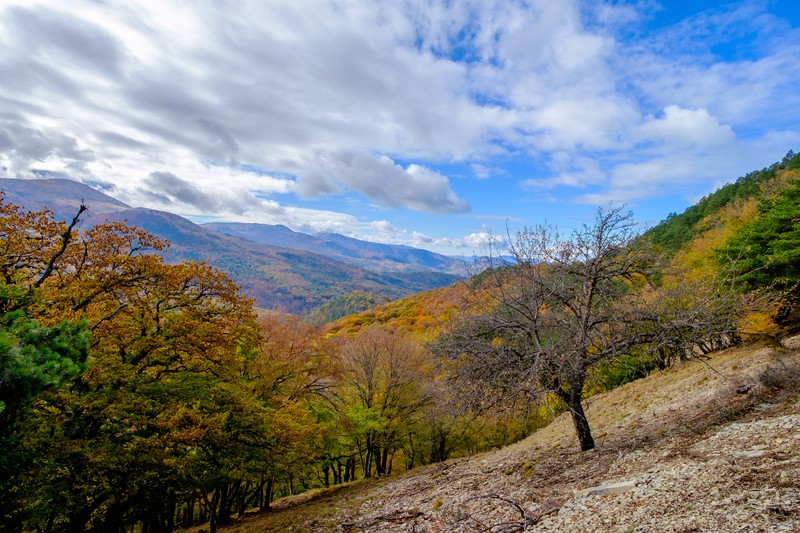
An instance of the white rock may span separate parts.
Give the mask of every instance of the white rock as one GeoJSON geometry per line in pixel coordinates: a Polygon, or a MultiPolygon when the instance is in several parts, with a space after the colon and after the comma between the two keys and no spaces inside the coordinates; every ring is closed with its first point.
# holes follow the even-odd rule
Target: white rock
{"type": "Polygon", "coordinates": [[[586,489],[580,492],[587,494],[601,496],[604,495],[615,495],[624,493],[634,489],[637,485],[637,481],[624,481],[610,484],[604,484],[594,487],[586,489]]]}
{"type": "Polygon", "coordinates": [[[765,451],[761,449],[753,449],[753,450],[733,452],[733,457],[746,458],[754,458],[763,456],[765,453],[765,451]]]}

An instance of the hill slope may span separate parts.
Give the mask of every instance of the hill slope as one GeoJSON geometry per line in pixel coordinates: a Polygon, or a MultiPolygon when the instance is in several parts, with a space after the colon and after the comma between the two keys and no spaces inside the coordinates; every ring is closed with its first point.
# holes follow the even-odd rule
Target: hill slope
{"type": "Polygon", "coordinates": [[[701,224],[704,219],[716,214],[737,200],[752,198],[762,200],[765,186],[771,191],[769,186],[782,172],[800,169],[800,155],[790,151],[782,160],[764,169],[751,172],[724,186],[702,199],[696,204],[689,207],[681,214],[672,213],[665,219],[644,234],[665,253],[670,256],[686,245],[704,229],[701,224]]]}
{"type": "Polygon", "coordinates": [[[22,206],[29,210],[37,210],[50,209],[58,220],[70,220],[77,212],[79,206],[82,201],[91,208],[93,213],[107,213],[123,211],[132,207],[92,188],[71,180],[63,179],[48,179],[28,180],[0,178],[0,191],[4,191],[9,202],[22,206]]]}
{"type": "Polygon", "coordinates": [[[360,483],[276,502],[274,512],[251,517],[231,527],[240,532],[271,531],[302,531],[435,532],[522,531],[524,521],[534,531],[797,531],[800,522],[800,337],[787,342],[788,350],[759,347],[740,348],[714,355],[708,362],[692,361],[589,399],[588,415],[597,431],[599,447],[590,453],[579,453],[568,413],[522,442],[498,451],[414,470],[398,477],[360,483]],[[601,484],[623,482],[624,494],[602,496],[579,492],[601,484]]]}
{"type": "Polygon", "coordinates": [[[382,295],[394,299],[435,286],[451,284],[456,278],[447,274],[435,273],[414,276],[402,273],[388,274],[370,271],[309,252],[264,245],[225,235],[203,227],[171,213],[141,208],[136,208],[90,216],[86,222],[91,224],[105,220],[125,220],[130,224],[143,228],[171,242],[167,256],[170,261],[191,260],[204,261],[230,275],[242,288],[245,293],[254,298],[259,307],[292,313],[303,314],[336,296],[360,290],[382,295]]]}

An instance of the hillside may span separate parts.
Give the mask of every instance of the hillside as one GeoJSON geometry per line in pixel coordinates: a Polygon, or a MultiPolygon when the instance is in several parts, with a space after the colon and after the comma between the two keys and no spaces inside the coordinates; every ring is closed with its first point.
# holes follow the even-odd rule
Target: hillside
{"type": "MultiPolygon", "coordinates": [[[[752,172],[719,189],[688,208],[681,214],[672,214],[656,226],[643,233],[641,238],[650,240],[667,261],[671,263],[670,270],[687,272],[706,271],[716,263],[715,254],[726,246],[742,228],[759,217],[759,210],[775,196],[791,187],[800,177],[800,156],[790,152],[783,160],[764,169],[752,172]]],[[[409,296],[337,320],[327,326],[327,330],[333,335],[342,333],[353,334],[364,327],[372,325],[385,326],[416,334],[427,340],[433,338],[455,312],[463,308],[467,299],[466,285],[460,284],[409,296]]],[[[764,269],[764,264],[753,262],[748,267],[758,271],[764,269]]],[[[786,243],[783,248],[796,249],[793,243],[786,243]]]]}
{"type": "MultiPolygon", "coordinates": [[[[424,467],[393,478],[373,480],[277,501],[274,512],[237,523],[237,531],[525,531],[795,531],[800,525],[800,337],[792,337],[780,349],[773,344],[752,344],[709,355],[708,359],[680,363],[667,371],[651,371],[649,376],[612,391],[588,397],[586,415],[597,439],[597,450],[579,453],[570,416],[566,413],[525,440],[501,450],[424,467]],[[602,484],[617,484],[625,490],[619,494],[597,495],[583,491],[602,484]]],[[[707,197],[681,215],[672,216],[648,233],[668,265],[660,287],[683,286],[724,276],[726,266],[747,260],[745,271],[765,272],[771,280],[739,278],[753,288],[772,286],[775,279],[796,292],[798,219],[800,157],[790,154],[780,163],[749,175],[707,197]]],[[[465,313],[467,283],[410,296],[339,320],[327,326],[328,335],[352,338],[367,325],[407,332],[424,341],[435,339],[450,317],[465,313]]],[[[784,301],[767,311],[741,316],[734,332],[741,339],[773,338],[797,328],[797,320],[788,315],[776,316],[774,309],[790,309],[794,292],[784,291],[784,301]]]]}
{"type": "Polygon", "coordinates": [[[325,327],[326,332],[332,336],[343,334],[353,335],[363,328],[371,326],[385,327],[413,334],[426,340],[432,340],[466,302],[468,292],[464,283],[458,283],[450,286],[418,293],[379,305],[373,309],[370,309],[338,319],[325,327]]]}
{"type": "Polygon", "coordinates": [[[738,200],[752,199],[760,201],[776,189],[776,181],[780,182],[781,176],[789,171],[797,171],[800,167],[800,155],[790,151],[781,161],[761,170],[751,172],[729,183],[690,206],[681,214],[672,213],[656,226],[648,230],[644,235],[659,247],[666,255],[671,256],[707,229],[703,221],[715,215],[738,200]]]}
{"type": "Polygon", "coordinates": [[[99,191],[71,180],[63,179],[48,179],[28,180],[0,178],[0,191],[5,191],[7,201],[24,207],[29,210],[37,210],[50,209],[58,220],[68,220],[75,216],[81,201],[89,205],[94,213],[111,213],[130,209],[131,207],[99,191]]]}
{"type": "Polygon", "coordinates": [[[143,228],[171,242],[167,256],[170,261],[191,260],[203,261],[229,274],[242,288],[245,293],[256,300],[256,305],[263,308],[298,314],[303,314],[336,296],[358,291],[367,291],[393,299],[434,287],[452,283],[456,277],[447,274],[432,272],[415,274],[374,272],[306,251],[265,245],[222,234],[191,222],[184,218],[170,213],[142,208],[92,215],[86,222],[90,224],[105,220],[127,220],[129,224],[143,228]]]}
{"type": "Polygon", "coordinates": [[[522,531],[524,520],[532,531],[796,531],[800,526],[800,338],[794,337],[781,349],[759,346],[734,349],[714,355],[708,361],[692,361],[589,399],[587,413],[599,436],[599,448],[589,453],[578,452],[568,414],[561,415],[553,423],[525,440],[501,450],[421,468],[402,475],[289,498],[276,502],[272,512],[249,517],[226,529],[243,533],[261,531],[473,532],[484,531],[522,531]],[[583,491],[599,485],[621,483],[622,494],[598,495],[583,491]]]}
{"type": "MultiPolygon", "coordinates": [[[[11,383],[35,384],[19,403],[12,387],[5,387],[0,412],[28,417],[0,438],[12,476],[0,484],[2,521],[19,523],[17,530],[111,530],[122,524],[150,531],[226,526],[252,509],[276,509],[235,524],[238,531],[514,531],[532,528],[568,531],[794,530],[798,523],[799,337],[777,347],[800,322],[790,309],[797,304],[800,255],[800,181],[797,170],[784,165],[747,194],[735,194],[691,223],[691,236],[676,247],[670,238],[651,247],[631,229],[634,216],[620,208],[598,211],[594,229],[584,225],[553,250],[553,234],[541,226],[517,240],[531,247],[513,250],[518,263],[485,271],[471,280],[392,301],[319,328],[295,316],[263,312],[256,322],[252,308],[227,278],[201,264],[164,264],[159,256],[131,254],[123,229],[99,229],[62,255],[59,225],[5,209],[4,278],[16,283],[4,292],[9,345],[25,357],[0,357],[11,383]],[[38,360],[64,362],[64,386],[40,372],[38,360]],[[38,321],[59,334],[49,333],[41,350],[27,333],[38,321]],[[615,494],[580,492],[610,482],[615,494]],[[88,330],[73,318],[84,318],[103,328],[88,330]],[[82,410],[55,418],[65,404],[82,410]]],[[[374,286],[405,273],[380,274],[307,251],[268,246],[215,232],[169,213],[117,205],[107,217],[126,220],[173,240],[175,254],[206,260],[207,250],[233,265],[233,276],[266,281],[259,287],[293,311],[314,298],[332,302],[321,309],[319,320],[382,302],[374,286]]]]}
{"type": "Polygon", "coordinates": [[[82,200],[89,208],[81,227],[90,227],[108,220],[115,221],[126,220],[129,224],[143,228],[157,236],[170,241],[171,246],[166,255],[168,261],[196,260],[204,261],[228,274],[259,307],[302,315],[336,297],[358,291],[372,293],[384,299],[395,299],[432,288],[450,285],[459,278],[454,274],[420,266],[414,268],[381,270],[382,262],[377,262],[369,268],[290,246],[274,246],[223,234],[172,213],[144,208],[133,208],[85,185],[70,180],[54,179],[27,180],[1,179],[0,190],[5,191],[9,202],[34,210],[50,208],[58,219],[65,220],[73,217],[82,200]]]}

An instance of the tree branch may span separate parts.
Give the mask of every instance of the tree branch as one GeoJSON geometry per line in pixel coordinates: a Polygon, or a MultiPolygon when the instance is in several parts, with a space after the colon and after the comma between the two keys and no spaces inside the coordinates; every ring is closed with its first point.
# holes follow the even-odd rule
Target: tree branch
{"type": "Polygon", "coordinates": [[[80,220],[80,217],[88,208],[83,201],[82,201],[77,213],[67,228],[61,236],[61,245],[59,249],[51,258],[45,270],[37,281],[33,284],[33,288],[37,288],[52,274],[55,264],[58,260],[65,252],[71,240],[73,230],[80,220]]]}

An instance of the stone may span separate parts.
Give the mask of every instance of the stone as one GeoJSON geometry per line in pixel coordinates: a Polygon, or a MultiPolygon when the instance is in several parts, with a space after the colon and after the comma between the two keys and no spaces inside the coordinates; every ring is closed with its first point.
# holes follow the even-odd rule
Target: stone
{"type": "Polygon", "coordinates": [[[753,449],[753,450],[733,452],[733,457],[744,458],[754,458],[763,456],[765,453],[765,451],[760,449],[753,449]]]}
{"type": "Polygon", "coordinates": [[[587,494],[601,496],[608,495],[615,495],[624,493],[634,489],[637,485],[636,481],[625,481],[621,482],[604,484],[586,489],[580,492],[587,494]]]}

